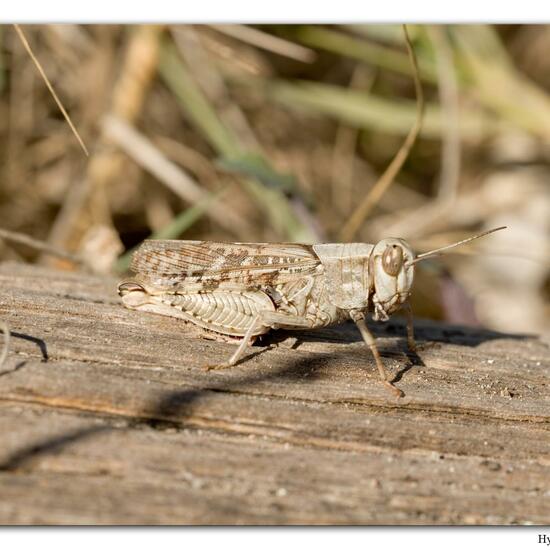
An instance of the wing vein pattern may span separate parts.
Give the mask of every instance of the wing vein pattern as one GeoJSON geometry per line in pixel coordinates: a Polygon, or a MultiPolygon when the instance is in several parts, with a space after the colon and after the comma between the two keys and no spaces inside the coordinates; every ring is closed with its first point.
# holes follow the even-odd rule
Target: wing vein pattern
{"type": "Polygon", "coordinates": [[[230,283],[247,287],[268,286],[288,282],[315,272],[320,262],[311,245],[287,243],[232,243],[205,241],[160,240],[146,240],[134,255],[131,268],[143,279],[157,285],[175,286],[196,283],[206,284],[206,290],[217,284],[230,283]]]}

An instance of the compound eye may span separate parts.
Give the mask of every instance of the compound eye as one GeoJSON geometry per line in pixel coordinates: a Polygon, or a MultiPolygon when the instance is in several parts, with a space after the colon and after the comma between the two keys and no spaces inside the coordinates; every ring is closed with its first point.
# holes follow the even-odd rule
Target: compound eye
{"type": "Polygon", "coordinates": [[[382,258],[382,266],[386,274],[393,276],[397,276],[401,269],[403,265],[403,250],[400,246],[396,245],[388,245],[383,253],[382,258]]]}

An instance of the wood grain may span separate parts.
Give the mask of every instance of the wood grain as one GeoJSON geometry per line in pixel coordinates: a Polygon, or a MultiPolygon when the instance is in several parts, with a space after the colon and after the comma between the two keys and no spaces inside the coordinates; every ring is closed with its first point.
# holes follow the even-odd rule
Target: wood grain
{"type": "Polygon", "coordinates": [[[234,345],[202,339],[202,333],[176,319],[129,311],[122,307],[115,292],[116,281],[77,273],[70,274],[15,264],[1,264],[0,269],[0,318],[9,324],[12,334],[11,354],[0,375],[0,524],[473,524],[550,523],[550,350],[538,337],[502,334],[419,321],[417,331],[420,349],[417,357],[406,357],[402,320],[373,326],[386,364],[407,396],[398,401],[378,382],[374,364],[352,325],[306,333],[280,333],[249,350],[250,359],[231,370],[207,372],[201,368],[231,355],[234,345]]]}

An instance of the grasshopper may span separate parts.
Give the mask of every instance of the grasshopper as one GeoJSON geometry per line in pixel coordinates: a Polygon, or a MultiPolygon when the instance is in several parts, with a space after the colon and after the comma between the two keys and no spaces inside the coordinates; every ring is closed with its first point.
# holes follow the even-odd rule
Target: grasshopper
{"type": "Polygon", "coordinates": [[[504,228],[500,227],[417,256],[405,239],[387,237],[376,244],[359,243],[337,244],[241,243],[167,240],[145,240],[133,257],[131,268],[137,274],[135,279],[119,283],[118,291],[125,306],[132,309],[181,318],[207,330],[214,337],[225,340],[238,338],[241,342],[227,362],[207,368],[226,368],[238,363],[247,348],[256,338],[272,329],[306,330],[329,326],[353,320],[374,357],[382,383],[400,398],[404,393],[392,384],[385,369],[373,336],[366,324],[366,316],[370,312],[374,321],[385,321],[401,307],[407,312],[407,341],[409,350],[415,352],[412,312],[408,301],[413,283],[415,264],[442,251],[468,242],[504,228]]]}

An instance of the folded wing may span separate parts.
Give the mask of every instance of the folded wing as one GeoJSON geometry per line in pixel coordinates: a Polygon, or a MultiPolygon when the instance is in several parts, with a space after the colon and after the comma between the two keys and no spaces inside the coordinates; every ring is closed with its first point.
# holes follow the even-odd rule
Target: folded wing
{"type": "Polygon", "coordinates": [[[146,240],[134,254],[131,268],[143,279],[162,284],[173,284],[201,283],[212,286],[217,283],[233,283],[245,286],[273,285],[290,281],[303,276],[314,273],[320,261],[310,245],[282,243],[232,243],[204,241],[158,240],[146,240]]]}

